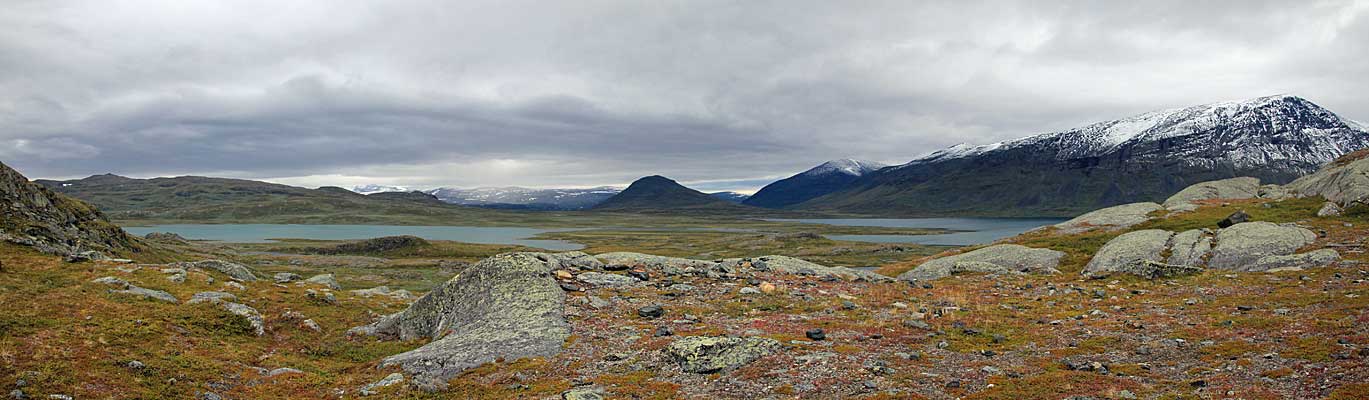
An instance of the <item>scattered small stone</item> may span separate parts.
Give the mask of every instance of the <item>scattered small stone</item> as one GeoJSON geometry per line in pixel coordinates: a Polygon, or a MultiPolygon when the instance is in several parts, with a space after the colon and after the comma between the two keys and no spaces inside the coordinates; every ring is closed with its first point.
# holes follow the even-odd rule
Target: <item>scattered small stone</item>
{"type": "Polygon", "coordinates": [[[752,287],[745,287],[739,290],[739,294],[746,295],[754,295],[763,293],[759,289],[752,287]]]}
{"type": "Polygon", "coordinates": [[[815,328],[809,330],[805,332],[805,335],[808,339],[816,341],[821,341],[826,339],[826,335],[823,329],[819,328],[815,328]]]}
{"type": "Polygon", "coordinates": [[[404,376],[399,373],[392,373],[379,381],[363,386],[360,390],[360,394],[363,396],[368,396],[378,394],[377,390],[383,388],[395,385],[404,382],[404,376]]]}
{"type": "Polygon", "coordinates": [[[857,305],[853,302],[849,300],[842,300],[841,305],[842,309],[847,310],[852,310],[857,308],[857,305]]]}
{"type": "Polygon", "coordinates": [[[146,368],[146,365],[140,361],[136,360],[132,360],[134,361],[129,361],[126,365],[129,369],[136,370],[142,370],[146,368]]]}
{"type": "Polygon", "coordinates": [[[663,337],[675,335],[673,331],[669,326],[660,326],[655,330],[654,337],[663,337]]]}
{"type": "Polygon", "coordinates": [[[286,272],[282,272],[274,274],[274,281],[277,283],[287,283],[302,279],[300,275],[294,273],[286,272]]]}
{"type": "Polygon", "coordinates": [[[651,319],[659,318],[664,315],[665,311],[663,307],[659,305],[652,305],[637,309],[637,314],[641,317],[651,319]]]}

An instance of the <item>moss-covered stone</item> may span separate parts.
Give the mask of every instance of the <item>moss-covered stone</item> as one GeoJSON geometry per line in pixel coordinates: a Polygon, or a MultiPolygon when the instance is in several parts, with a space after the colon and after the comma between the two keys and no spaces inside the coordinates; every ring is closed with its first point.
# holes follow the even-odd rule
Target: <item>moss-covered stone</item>
{"type": "Polygon", "coordinates": [[[685,372],[698,373],[714,373],[734,370],[773,352],[781,346],[775,339],[763,338],[709,337],[695,336],[678,339],[668,345],[665,351],[685,372]]]}

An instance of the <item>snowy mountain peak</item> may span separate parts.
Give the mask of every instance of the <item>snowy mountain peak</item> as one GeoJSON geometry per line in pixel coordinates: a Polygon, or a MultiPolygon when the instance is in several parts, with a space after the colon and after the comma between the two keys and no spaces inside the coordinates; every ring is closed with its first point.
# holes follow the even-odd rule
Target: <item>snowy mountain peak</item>
{"type": "Polygon", "coordinates": [[[803,173],[803,175],[823,175],[837,173],[854,176],[861,176],[869,172],[885,167],[886,165],[880,163],[868,161],[851,159],[839,159],[826,162],[803,173]]]}
{"type": "Polygon", "coordinates": [[[391,186],[373,184],[354,186],[351,190],[354,192],[365,195],[389,192],[410,192],[409,188],[398,186],[391,186]]]}
{"type": "Polygon", "coordinates": [[[1238,101],[1230,101],[1173,109],[1149,112],[1123,119],[1100,122],[1078,128],[985,145],[973,145],[960,144],[920,157],[905,165],[971,157],[991,152],[1041,145],[1057,149],[1056,159],[1074,159],[1092,157],[1113,152],[1122,147],[1196,135],[1208,135],[1224,132],[1228,143],[1238,141],[1237,135],[1283,135],[1294,134],[1308,136],[1343,135],[1346,130],[1364,132],[1363,125],[1341,117],[1303,98],[1290,95],[1275,95],[1238,101]]]}

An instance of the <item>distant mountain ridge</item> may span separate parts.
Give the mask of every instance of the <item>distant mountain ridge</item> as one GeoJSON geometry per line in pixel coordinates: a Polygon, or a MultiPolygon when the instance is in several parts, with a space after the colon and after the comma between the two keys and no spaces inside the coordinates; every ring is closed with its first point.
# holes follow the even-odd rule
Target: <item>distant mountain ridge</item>
{"type": "Polygon", "coordinates": [[[801,203],[845,188],[851,183],[863,176],[887,166],[880,163],[850,159],[842,159],[829,161],[808,170],[765,186],[742,203],[748,205],[771,208],[782,208],[801,203]]]}
{"type": "Polygon", "coordinates": [[[541,210],[574,210],[587,209],[596,205],[619,193],[622,189],[608,186],[580,189],[542,189],[518,187],[486,187],[470,189],[450,188],[439,188],[426,191],[449,203],[494,208],[528,209],[541,210]]]}
{"type": "Polygon", "coordinates": [[[1092,124],[1084,127],[981,146],[960,145],[924,156],[905,164],[868,173],[841,190],[792,206],[799,209],[899,215],[1071,216],[1101,207],[1132,202],[1161,200],[1193,183],[1248,175],[1269,183],[1286,183],[1313,170],[1343,154],[1369,146],[1369,134],[1361,124],[1343,118],[1307,100],[1295,96],[1281,95],[1146,113],[1134,117],[1092,124]]]}
{"type": "Polygon", "coordinates": [[[593,207],[594,210],[605,211],[628,211],[632,212],[671,211],[744,211],[748,208],[686,187],[666,177],[655,175],[638,179],[621,192],[593,207]]]}
{"type": "Polygon", "coordinates": [[[740,204],[750,197],[750,195],[731,191],[724,191],[722,192],[718,192],[708,193],[710,196],[733,203],[740,204]]]}

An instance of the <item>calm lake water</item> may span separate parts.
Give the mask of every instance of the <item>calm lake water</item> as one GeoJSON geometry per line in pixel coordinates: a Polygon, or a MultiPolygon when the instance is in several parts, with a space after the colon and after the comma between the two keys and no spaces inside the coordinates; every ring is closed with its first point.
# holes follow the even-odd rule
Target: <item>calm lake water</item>
{"type": "Polygon", "coordinates": [[[242,243],[259,243],[277,239],[349,240],[401,235],[410,235],[432,240],[447,240],[471,243],[520,245],[560,251],[583,249],[583,245],[567,241],[555,240],[534,240],[529,238],[545,232],[568,231],[576,229],[542,229],[518,227],[425,226],[359,225],[296,225],[274,224],[171,224],[163,225],[128,227],[124,229],[132,234],[143,235],[152,232],[172,232],[189,239],[211,240],[242,243]]]}
{"type": "Polygon", "coordinates": [[[951,230],[968,231],[934,235],[827,235],[829,239],[882,243],[907,243],[931,245],[945,245],[962,246],[986,243],[1019,234],[1038,227],[1055,224],[1067,220],[1060,218],[904,218],[902,219],[806,219],[776,220],[808,223],[853,226],[916,228],[942,228],[951,230]]]}

